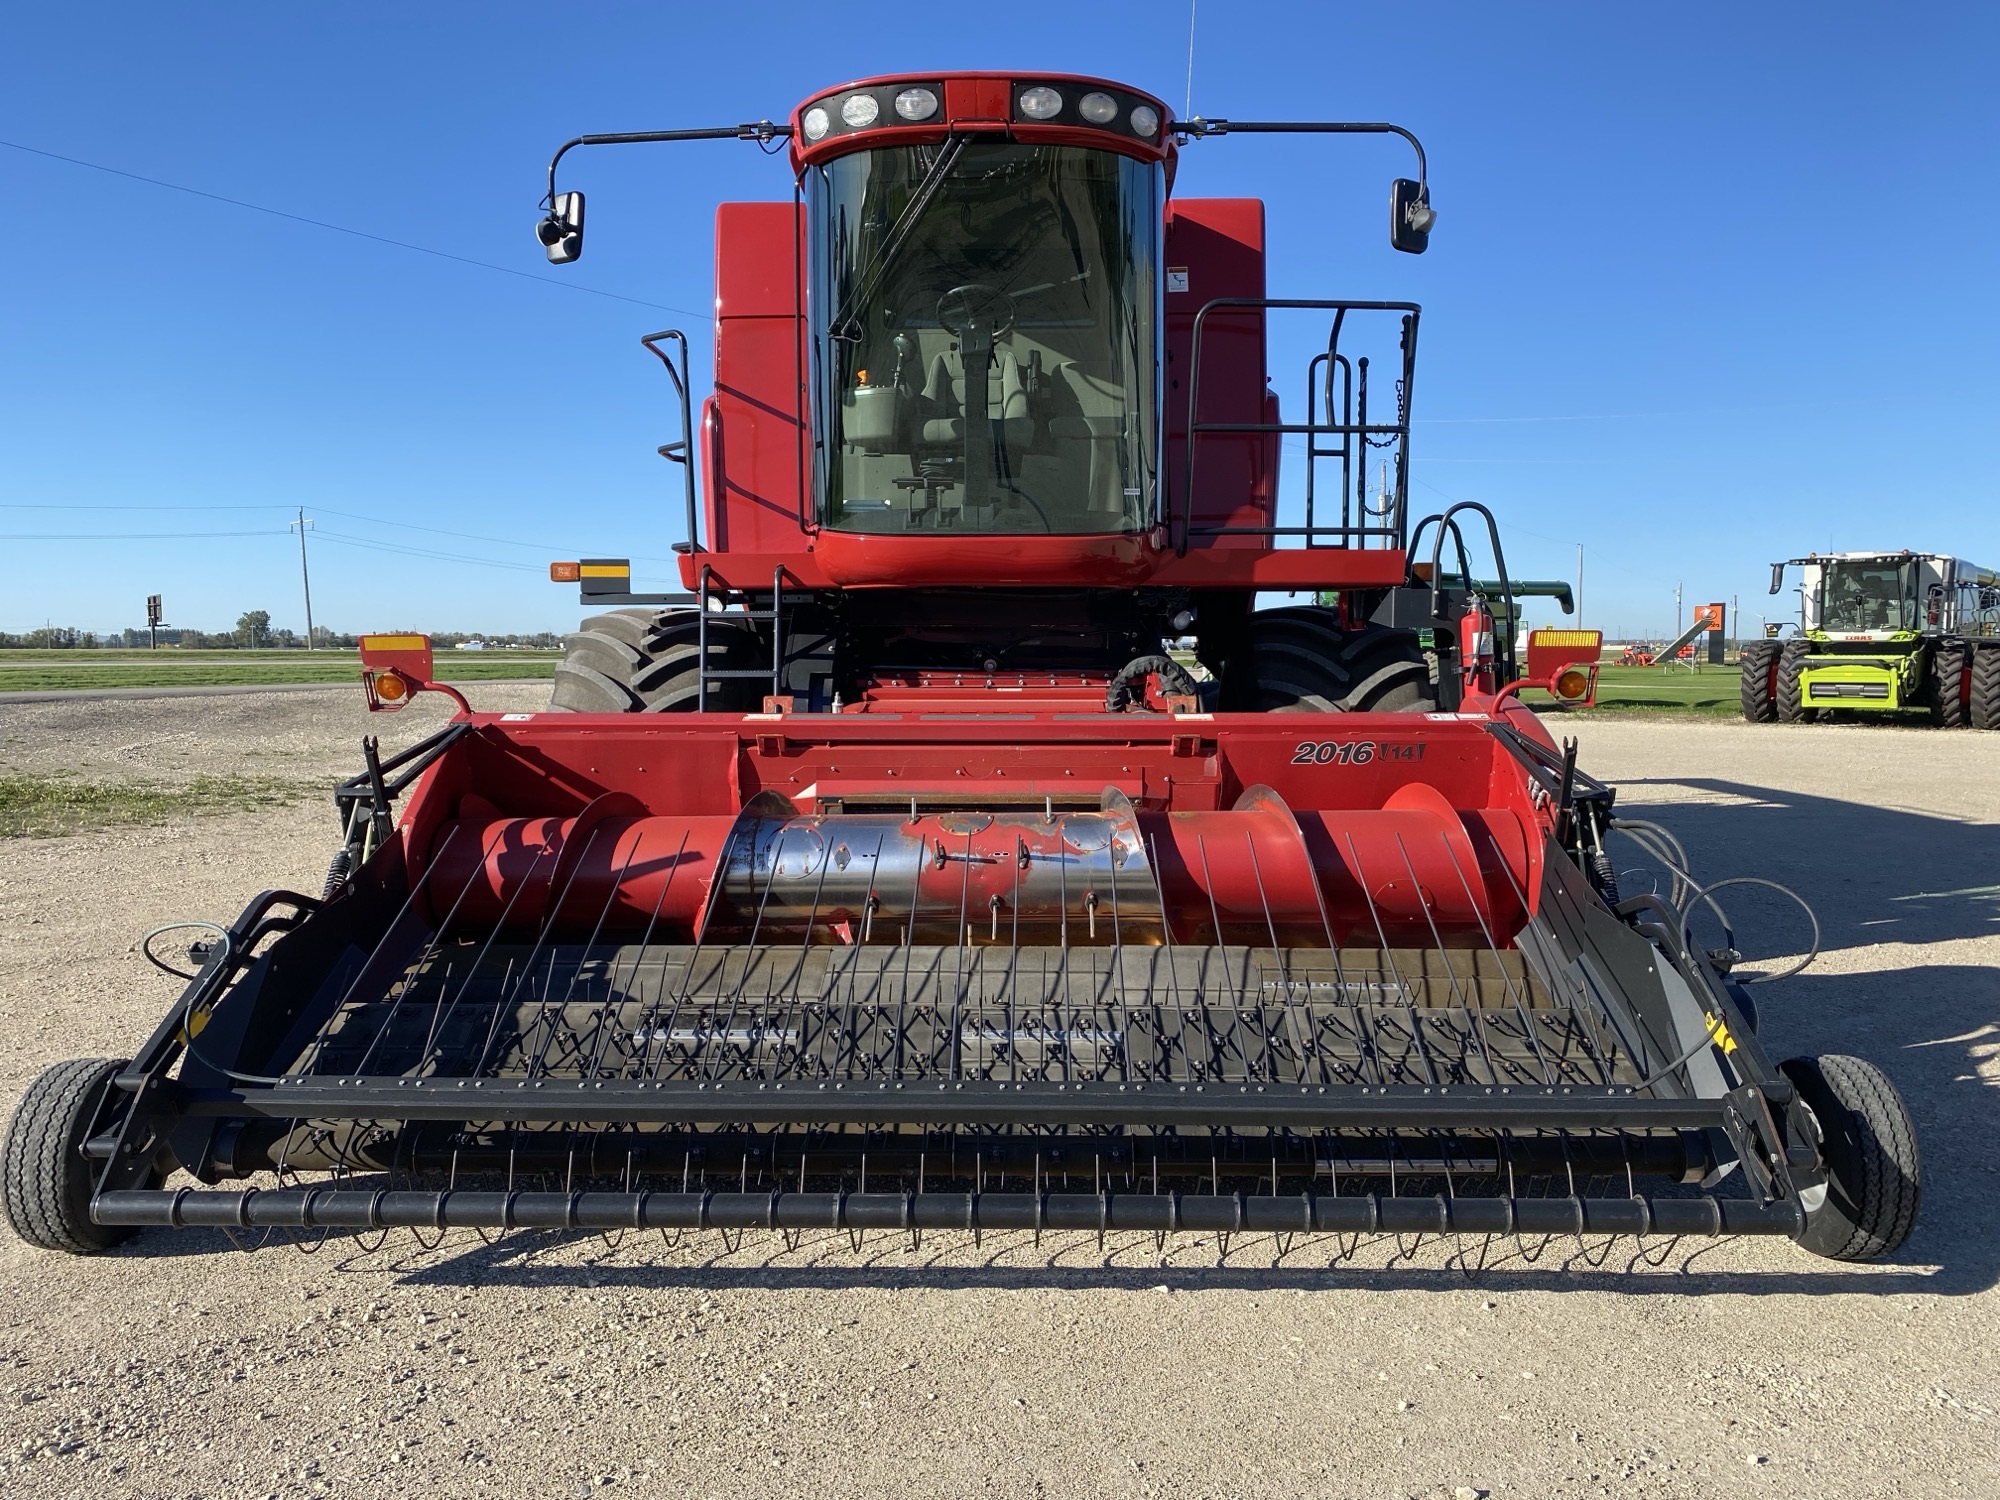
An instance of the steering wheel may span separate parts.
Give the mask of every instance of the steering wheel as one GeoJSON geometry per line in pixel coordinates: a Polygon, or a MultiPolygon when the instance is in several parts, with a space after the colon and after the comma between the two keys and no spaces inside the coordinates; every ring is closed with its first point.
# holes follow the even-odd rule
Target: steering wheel
{"type": "Polygon", "coordinates": [[[948,331],[963,338],[970,331],[979,330],[996,339],[1013,329],[1016,316],[1014,299],[1006,290],[989,283],[968,283],[949,289],[939,300],[936,311],[937,321],[948,331]]]}

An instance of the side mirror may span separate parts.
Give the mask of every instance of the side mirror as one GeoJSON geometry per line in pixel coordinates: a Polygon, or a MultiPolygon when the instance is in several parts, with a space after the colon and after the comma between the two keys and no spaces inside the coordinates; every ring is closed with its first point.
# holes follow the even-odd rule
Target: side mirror
{"type": "Polygon", "coordinates": [[[1772,564],[1771,579],[1769,592],[1774,595],[1782,590],[1785,564],[1781,562],[1772,564]]]}
{"type": "Polygon", "coordinates": [[[1411,179],[1396,179],[1392,186],[1391,244],[1396,250],[1419,255],[1427,249],[1429,234],[1435,222],[1435,213],[1429,202],[1426,187],[1411,179]]]}
{"type": "Polygon", "coordinates": [[[552,264],[572,263],[580,257],[584,227],[585,201],[582,192],[556,194],[551,200],[551,211],[537,226],[537,237],[552,264]]]}

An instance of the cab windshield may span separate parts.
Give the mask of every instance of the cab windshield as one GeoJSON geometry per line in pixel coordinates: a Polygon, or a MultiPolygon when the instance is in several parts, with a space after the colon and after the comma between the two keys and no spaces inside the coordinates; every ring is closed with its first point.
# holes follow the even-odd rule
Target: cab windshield
{"type": "Polygon", "coordinates": [[[819,519],[830,528],[881,533],[1098,534],[1142,530],[1151,523],[1156,475],[1156,256],[1161,186],[1158,167],[1095,149],[960,140],[941,145],[867,150],[810,169],[806,186],[812,224],[810,282],[819,519]]]}
{"type": "Polygon", "coordinates": [[[1877,631],[1909,631],[1917,629],[1919,602],[1916,597],[1916,569],[1914,563],[1884,562],[1838,562],[1829,564],[1822,585],[1819,628],[1830,633],[1877,631]]]}

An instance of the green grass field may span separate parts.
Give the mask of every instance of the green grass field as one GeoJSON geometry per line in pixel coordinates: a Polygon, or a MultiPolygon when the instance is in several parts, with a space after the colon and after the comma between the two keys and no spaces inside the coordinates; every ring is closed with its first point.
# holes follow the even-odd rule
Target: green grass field
{"type": "MultiPolygon", "coordinates": [[[[1607,662],[1600,668],[1596,706],[1590,710],[1565,710],[1575,712],[1682,711],[1725,716],[1740,714],[1740,680],[1737,665],[1708,666],[1694,672],[1681,667],[1626,667],[1607,662]]],[[[1551,703],[1550,695],[1536,689],[1522,692],[1522,700],[1534,707],[1551,703]]]]}
{"type": "MultiPolygon", "coordinates": [[[[0,650],[0,692],[132,687],[359,684],[359,654],[349,651],[248,651],[0,650]]],[[[1725,716],[1739,713],[1738,673],[1734,664],[1701,668],[1625,667],[1607,663],[1600,670],[1597,706],[1588,712],[1684,711],[1725,716]]],[[[446,682],[549,679],[561,654],[511,650],[504,653],[438,652],[436,666],[446,682]]],[[[1531,705],[1549,704],[1549,694],[1530,689],[1521,695],[1531,705]]]]}
{"type": "Polygon", "coordinates": [[[88,782],[69,777],[0,773],[0,838],[55,836],[118,824],[156,823],[187,814],[213,814],[283,805],[313,794],[324,795],[323,789],[265,776],[202,776],[181,784],[134,782],[88,782]]]}
{"type": "MultiPolygon", "coordinates": [[[[0,692],[167,686],[247,686],[305,684],[360,684],[359,654],[353,651],[245,650],[209,651],[44,650],[0,649],[0,692]]],[[[549,679],[560,653],[514,650],[499,653],[439,651],[435,665],[445,681],[549,679]]]]}

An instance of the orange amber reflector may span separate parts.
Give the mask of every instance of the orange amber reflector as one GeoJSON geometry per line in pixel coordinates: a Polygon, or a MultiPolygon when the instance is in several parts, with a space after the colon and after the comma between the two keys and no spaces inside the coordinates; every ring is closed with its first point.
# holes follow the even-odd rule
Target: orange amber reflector
{"type": "Polygon", "coordinates": [[[409,688],[408,680],[398,672],[391,670],[381,673],[375,680],[375,690],[377,697],[386,702],[399,702],[408,696],[409,688]]]}
{"type": "Polygon", "coordinates": [[[1559,674],[1554,683],[1554,694],[1560,698],[1573,700],[1583,697],[1588,690],[1588,678],[1586,673],[1576,668],[1572,667],[1559,674]]]}
{"type": "Polygon", "coordinates": [[[551,581],[561,583],[579,581],[581,576],[580,564],[575,561],[559,561],[550,563],[549,574],[551,581]]]}

